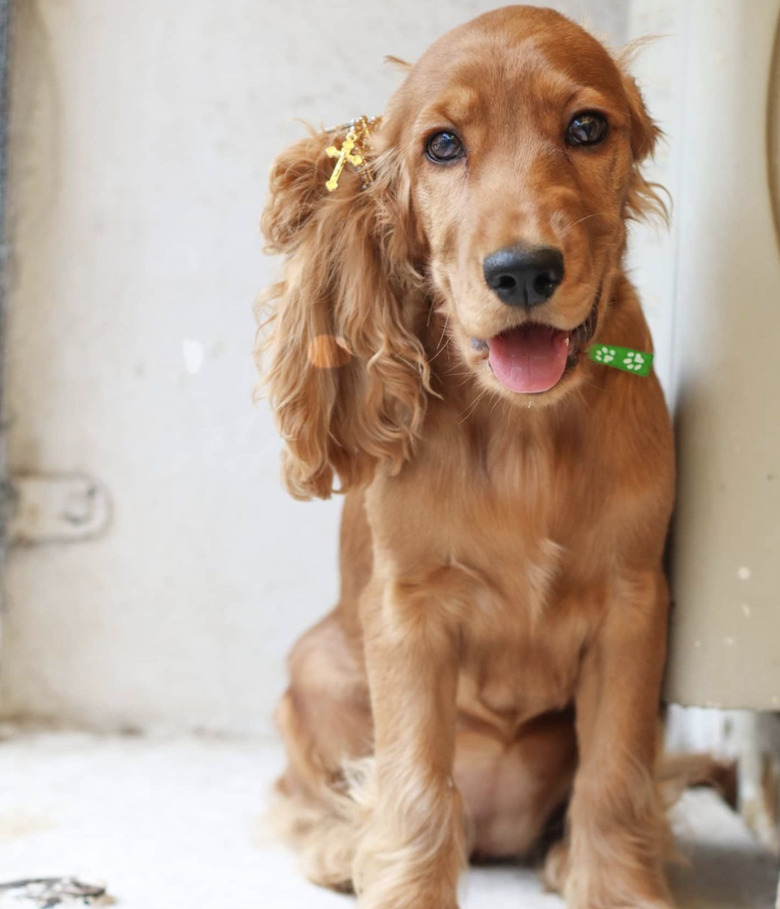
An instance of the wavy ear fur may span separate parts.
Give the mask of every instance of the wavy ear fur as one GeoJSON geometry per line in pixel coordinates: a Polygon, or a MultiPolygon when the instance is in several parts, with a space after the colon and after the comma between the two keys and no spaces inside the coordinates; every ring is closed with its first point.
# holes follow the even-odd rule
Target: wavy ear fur
{"type": "Polygon", "coordinates": [[[663,135],[662,131],[650,117],[636,81],[627,70],[631,61],[647,41],[643,40],[632,43],[618,58],[617,63],[622,76],[623,88],[628,102],[631,119],[631,141],[633,160],[633,167],[627,200],[627,209],[629,217],[638,220],[650,216],[656,216],[666,223],[669,215],[667,206],[659,193],[664,191],[660,185],[649,182],[642,173],[641,166],[646,160],[654,155],[658,143],[663,135]]]}
{"type": "Polygon", "coordinates": [[[410,190],[400,162],[391,148],[371,162],[374,183],[362,190],[358,174],[344,171],[338,189],[329,194],[324,185],[334,165],[324,149],[342,137],[337,133],[319,133],[297,142],[277,158],[270,177],[270,197],[260,223],[270,252],[286,255],[282,280],[267,291],[262,300],[271,311],[262,327],[269,330],[256,353],[267,351],[270,358],[265,383],[286,448],[282,471],[287,488],[295,498],[330,497],[337,475],[341,492],[370,482],[379,461],[397,471],[409,455],[423,419],[430,376],[426,356],[418,335],[419,319],[425,319],[423,278],[415,267],[409,238],[413,237],[410,190]]]}

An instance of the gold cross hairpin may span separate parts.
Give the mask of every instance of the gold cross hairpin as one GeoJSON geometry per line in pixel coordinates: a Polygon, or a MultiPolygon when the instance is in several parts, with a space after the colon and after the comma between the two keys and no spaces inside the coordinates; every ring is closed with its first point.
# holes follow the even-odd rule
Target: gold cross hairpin
{"type": "Polygon", "coordinates": [[[326,148],[326,153],[329,157],[337,159],[331,176],[325,185],[328,191],[332,192],[337,189],[341,175],[347,163],[351,164],[363,175],[363,188],[371,182],[371,175],[368,169],[361,144],[370,134],[372,129],[378,125],[380,118],[371,119],[364,116],[353,121],[344,138],[342,146],[338,148],[334,145],[326,148]]]}

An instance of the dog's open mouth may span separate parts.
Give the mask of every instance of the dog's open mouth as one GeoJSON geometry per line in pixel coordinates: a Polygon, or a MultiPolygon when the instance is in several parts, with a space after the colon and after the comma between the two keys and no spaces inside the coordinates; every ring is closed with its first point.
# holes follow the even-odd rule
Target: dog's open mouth
{"type": "Polygon", "coordinates": [[[576,366],[580,352],[587,348],[596,331],[601,294],[600,290],[587,317],[580,325],[570,330],[557,329],[552,326],[534,322],[526,323],[503,332],[485,341],[472,341],[474,348],[486,351],[490,368],[499,382],[510,391],[526,394],[538,394],[548,391],[558,384],[568,369],[576,366]]]}
{"type": "Polygon", "coordinates": [[[565,373],[574,331],[564,331],[545,325],[529,323],[504,332],[488,340],[489,364],[499,382],[513,392],[529,394],[546,392],[557,384],[565,373]]]}

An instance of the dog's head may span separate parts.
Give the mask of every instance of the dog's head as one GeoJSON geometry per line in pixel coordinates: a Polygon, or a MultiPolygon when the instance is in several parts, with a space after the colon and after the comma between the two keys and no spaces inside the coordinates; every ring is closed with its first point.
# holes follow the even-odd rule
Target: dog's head
{"type": "Polygon", "coordinates": [[[609,306],[625,245],[626,221],[654,204],[655,198],[638,167],[653,150],[659,132],[647,114],[636,85],[599,42],[569,20],[549,10],[516,5],[488,13],[445,35],[421,57],[393,98],[373,143],[372,184],[362,189],[360,174],[345,173],[335,193],[324,188],[334,162],[324,153],[333,136],[315,135],[290,148],[276,161],[263,227],[270,249],[288,255],[285,278],[269,295],[277,300],[269,388],[287,446],[286,480],[296,496],[329,495],[335,472],[345,487],[369,480],[378,460],[399,467],[410,454],[423,420],[427,393],[447,394],[447,375],[432,378],[430,362],[436,345],[447,344],[476,384],[517,403],[553,404],[582,381],[584,352],[609,306]]]}

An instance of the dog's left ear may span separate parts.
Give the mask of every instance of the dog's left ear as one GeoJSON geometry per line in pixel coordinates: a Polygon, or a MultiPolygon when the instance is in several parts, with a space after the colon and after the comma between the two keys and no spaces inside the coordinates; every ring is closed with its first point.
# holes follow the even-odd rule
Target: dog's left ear
{"type": "Polygon", "coordinates": [[[643,163],[654,154],[658,143],[663,135],[662,131],[649,115],[639,88],[635,80],[626,69],[626,56],[617,62],[621,72],[624,91],[630,114],[630,133],[633,164],[626,204],[628,216],[639,219],[652,215],[658,216],[664,220],[668,218],[667,207],[657,191],[660,187],[646,180],[641,169],[643,163]]]}
{"type": "Polygon", "coordinates": [[[623,71],[623,85],[629,107],[631,119],[631,145],[635,164],[639,164],[654,153],[657,143],[663,133],[649,115],[636,80],[629,74],[623,71]]]}

